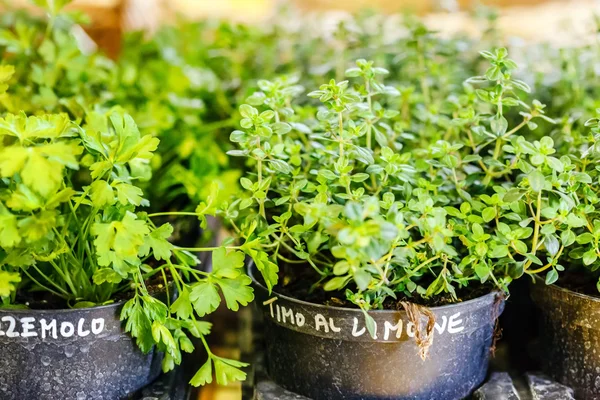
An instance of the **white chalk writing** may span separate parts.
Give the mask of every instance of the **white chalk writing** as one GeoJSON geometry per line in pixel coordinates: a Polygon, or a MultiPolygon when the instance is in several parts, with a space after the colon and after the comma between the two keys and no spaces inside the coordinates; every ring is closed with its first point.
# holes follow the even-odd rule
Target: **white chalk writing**
{"type": "MultiPolygon", "coordinates": [[[[353,317],[351,326],[347,321],[345,324],[343,319],[336,319],[332,317],[327,317],[320,313],[316,313],[313,315],[308,315],[309,319],[314,320],[314,324],[312,327],[315,331],[325,333],[342,333],[345,329],[349,330],[352,337],[361,337],[369,334],[363,317],[353,317]]],[[[269,307],[269,313],[272,319],[283,325],[302,327],[306,324],[307,316],[305,316],[309,313],[297,311],[290,307],[281,306],[276,304],[277,298],[276,297],[263,302],[263,305],[269,307]]],[[[401,338],[403,333],[412,338],[415,337],[416,331],[415,324],[411,321],[403,321],[402,319],[396,318],[397,319],[380,321],[379,324],[382,324],[383,340],[387,341],[401,338]]],[[[465,329],[464,322],[460,312],[458,312],[450,316],[442,315],[437,317],[435,323],[434,328],[437,334],[442,334],[445,332],[449,334],[456,334],[461,332],[465,329]]],[[[378,322],[374,321],[373,329],[376,340],[377,338],[378,322]]],[[[92,322],[92,332],[93,330],[93,320],[92,322]]],[[[43,329],[41,334],[45,334],[43,329]]]]}
{"type": "Polygon", "coordinates": [[[88,336],[89,334],[98,335],[103,332],[105,326],[105,322],[104,318],[99,318],[93,319],[88,323],[85,318],[80,318],[76,324],[68,321],[47,320],[43,318],[37,321],[35,317],[30,317],[16,318],[12,316],[3,316],[0,320],[0,336],[6,336],[12,338],[21,336],[25,338],[36,337],[58,339],[59,336],[66,338],[75,336],[82,337],[88,336]]]}

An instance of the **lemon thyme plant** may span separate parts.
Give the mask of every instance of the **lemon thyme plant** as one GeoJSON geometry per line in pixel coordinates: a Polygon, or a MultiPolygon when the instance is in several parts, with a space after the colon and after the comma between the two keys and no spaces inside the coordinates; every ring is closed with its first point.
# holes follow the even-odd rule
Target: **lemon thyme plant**
{"type": "Polygon", "coordinates": [[[400,111],[389,107],[401,93],[381,80],[388,72],[362,59],[346,73],[353,81],[330,81],[308,95],[320,103],[298,107],[287,107],[283,114],[276,102],[265,99],[282,98],[287,105],[299,90],[284,85],[285,79],[260,84],[264,90],[251,96],[240,108],[242,130],[233,131],[230,139],[240,147],[229,155],[247,157],[251,171],[241,182],[247,194],[219,212],[237,219],[236,231],[271,264],[257,265],[270,289],[279,282],[279,289],[309,298],[321,290],[320,301],[350,302],[364,311],[389,307],[404,299],[427,305],[462,300],[495,287],[505,291],[512,280],[526,274],[545,274],[546,283],[553,283],[565,266],[561,262],[565,249],[577,242],[586,243],[586,264],[591,260],[591,235],[581,233],[589,206],[577,198],[594,192],[581,186],[592,181],[588,174],[577,169],[574,156],[557,153],[552,139],[537,125],[550,126],[556,122],[545,115],[543,103],[528,100],[529,86],[512,75],[516,67],[504,48],[481,53],[488,64],[485,74],[466,80],[462,93],[448,95],[444,104],[445,122],[432,125],[427,138],[409,137],[394,129],[402,118],[400,111]]]}
{"type": "MultiPolygon", "coordinates": [[[[113,112],[108,114],[90,113],[83,127],[71,121],[66,114],[48,114],[32,115],[7,113],[0,120],[0,295],[4,307],[40,307],[44,308],[91,307],[125,299],[121,314],[125,328],[135,339],[140,349],[147,353],[155,346],[164,353],[163,370],[168,371],[181,362],[183,352],[191,352],[195,349],[190,337],[199,338],[209,355],[208,361],[190,383],[197,386],[212,381],[213,368],[219,383],[245,379],[245,373],[238,369],[245,364],[213,355],[204,338],[210,333],[211,324],[200,319],[219,307],[222,295],[230,309],[235,310],[253,300],[253,290],[249,287],[250,279],[243,273],[244,257],[241,252],[217,248],[213,253],[213,272],[203,272],[195,268],[199,262],[191,252],[214,249],[185,249],[174,246],[168,240],[174,228],[168,224],[156,226],[152,219],[157,216],[141,211],[148,203],[139,185],[139,177],[144,176],[160,140],[149,136],[141,136],[132,118],[125,113],[113,112]]],[[[14,70],[4,65],[1,78],[6,82],[14,70]]],[[[201,203],[199,210],[209,207],[201,203]]]]}

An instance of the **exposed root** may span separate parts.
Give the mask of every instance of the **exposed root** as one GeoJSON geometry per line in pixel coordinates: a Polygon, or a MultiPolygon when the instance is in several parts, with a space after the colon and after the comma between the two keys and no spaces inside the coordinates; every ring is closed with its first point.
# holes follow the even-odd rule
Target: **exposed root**
{"type": "Polygon", "coordinates": [[[400,302],[400,303],[406,312],[409,320],[415,326],[415,340],[419,350],[419,354],[422,360],[426,359],[430,348],[433,343],[435,322],[435,316],[429,308],[408,302],[400,302]],[[422,317],[427,318],[427,322],[423,328],[421,321],[422,317]]]}
{"type": "Polygon", "coordinates": [[[494,322],[494,328],[492,342],[490,349],[491,356],[495,356],[497,342],[502,338],[502,329],[499,325],[500,309],[503,301],[506,297],[506,295],[503,291],[496,296],[492,310],[492,319],[494,322]]]}

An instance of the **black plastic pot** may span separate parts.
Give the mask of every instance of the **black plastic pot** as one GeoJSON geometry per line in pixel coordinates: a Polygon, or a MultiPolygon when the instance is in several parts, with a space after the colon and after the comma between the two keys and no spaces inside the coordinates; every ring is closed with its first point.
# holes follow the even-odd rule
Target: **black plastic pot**
{"type": "Polygon", "coordinates": [[[123,331],[119,317],[120,303],[111,305],[84,309],[54,310],[22,310],[0,309],[0,399],[5,400],[53,400],[120,399],[127,398],[151,382],[159,375],[162,356],[158,353],[143,354],[131,338],[123,331]]]}
{"type": "Polygon", "coordinates": [[[600,399],[600,298],[590,296],[578,293],[553,285],[547,285],[541,280],[536,280],[531,289],[532,298],[541,311],[540,328],[541,365],[544,372],[560,382],[573,388],[577,399],[600,399]]]}
{"type": "Polygon", "coordinates": [[[464,398],[482,383],[486,377],[496,319],[503,310],[504,298],[497,292],[469,301],[430,309],[436,317],[434,340],[426,360],[421,360],[414,336],[415,328],[404,312],[382,310],[370,312],[377,324],[377,338],[373,339],[366,330],[361,310],[324,306],[301,301],[275,293],[269,294],[263,285],[254,280],[258,307],[264,316],[266,360],[269,375],[276,383],[289,390],[316,400],[360,399],[364,400],[377,399],[441,399],[448,400],[464,398]]]}

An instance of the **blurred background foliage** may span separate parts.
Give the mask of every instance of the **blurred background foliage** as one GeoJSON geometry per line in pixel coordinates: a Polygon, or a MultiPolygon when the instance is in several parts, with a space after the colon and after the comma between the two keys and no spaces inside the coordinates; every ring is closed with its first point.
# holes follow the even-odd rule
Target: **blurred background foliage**
{"type": "MultiPolygon", "coordinates": [[[[214,17],[227,20],[260,24],[277,17],[283,9],[296,9],[304,13],[329,12],[333,18],[344,13],[355,12],[369,8],[389,14],[396,13],[412,13],[422,16],[430,28],[447,33],[460,31],[475,35],[481,32],[481,26],[473,18],[473,11],[483,5],[498,8],[497,25],[503,33],[527,40],[544,41],[551,39],[564,43],[577,43],[592,40],[589,27],[593,25],[592,16],[600,12],[600,2],[593,0],[565,0],[559,1],[537,0],[345,0],[173,0],[76,0],[68,7],[72,10],[79,10],[91,16],[91,22],[85,29],[95,41],[113,57],[120,51],[118,38],[123,31],[141,29],[153,31],[163,24],[177,22],[180,18],[199,19],[214,17]]],[[[0,9],[19,7],[34,9],[29,0],[0,0],[0,9]]]]}

